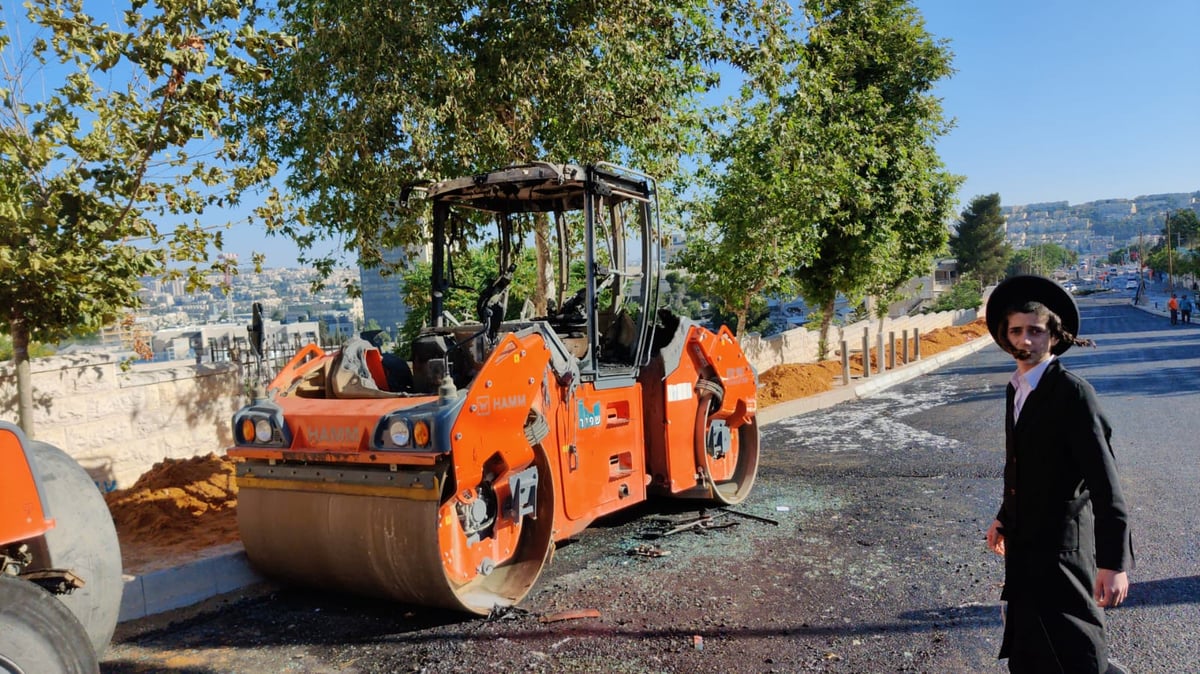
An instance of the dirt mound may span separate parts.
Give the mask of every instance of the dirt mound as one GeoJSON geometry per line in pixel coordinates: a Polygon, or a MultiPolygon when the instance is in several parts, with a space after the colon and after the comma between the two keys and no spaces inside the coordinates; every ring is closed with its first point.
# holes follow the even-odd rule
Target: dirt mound
{"type": "MultiPolygon", "coordinates": [[[[760,374],[759,380],[758,405],[760,409],[776,404],[824,392],[832,389],[842,376],[841,359],[832,359],[815,363],[797,364],[785,364],[773,367],[760,374]]],[[[967,324],[937,329],[921,336],[920,341],[921,357],[928,357],[989,333],[984,319],[980,318],[967,324]]],[[[906,357],[903,340],[895,340],[893,351],[896,365],[902,365],[911,359],[911,352],[906,357]]],[[[851,376],[862,375],[862,353],[855,353],[848,358],[851,376]]],[[[869,352],[873,370],[878,367],[878,350],[874,348],[869,352]]]]}
{"type": "Polygon", "coordinates": [[[157,463],[130,487],[106,494],[105,498],[117,529],[125,570],[135,572],[146,570],[165,558],[176,559],[179,555],[238,541],[236,517],[237,487],[234,460],[211,453],[205,456],[177,460],[171,459],[157,463]]]}
{"type": "Polygon", "coordinates": [[[829,360],[817,363],[803,364],[785,364],[774,367],[763,373],[759,378],[758,403],[759,408],[820,393],[832,389],[836,377],[841,377],[841,366],[839,361],[829,360]]]}

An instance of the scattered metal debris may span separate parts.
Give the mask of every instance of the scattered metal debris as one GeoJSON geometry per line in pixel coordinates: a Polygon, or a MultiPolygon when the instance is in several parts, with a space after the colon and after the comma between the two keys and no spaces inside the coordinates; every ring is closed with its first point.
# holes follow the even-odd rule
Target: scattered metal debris
{"type": "Polygon", "coordinates": [[[705,533],[710,530],[736,526],[737,522],[719,522],[715,521],[726,514],[778,526],[779,521],[768,518],[722,507],[716,509],[711,514],[707,511],[701,509],[696,516],[681,518],[654,517],[647,520],[657,524],[665,524],[666,528],[645,532],[642,537],[648,539],[655,539],[686,531],[693,531],[697,533],[705,533]]]}
{"type": "MultiPolygon", "coordinates": [[[[730,508],[720,508],[719,511],[724,513],[728,513],[740,517],[777,526],[779,525],[779,521],[769,518],[752,514],[729,509],[730,508]]],[[[785,509],[787,507],[781,507],[785,509]]]]}
{"type": "Polygon", "coordinates": [[[542,623],[551,623],[568,620],[572,620],[588,618],[598,618],[602,615],[598,609],[589,608],[579,609],[564,611],[543,616],[538,621],[542,623]]]}
{"type": "Polygon", "coordinates": [[[666,556],[670,554],[670,552],[650,545],[642,544],[628,550],[627,555],[650,557],[654,558],[666,556]]]}
{"type": "Polygon", "coordinates": [[[528,615],[530,611],[514,606],[503,606],[498,604],[493,606],[486,619],[487,621],[514,620],[528,615]]]}

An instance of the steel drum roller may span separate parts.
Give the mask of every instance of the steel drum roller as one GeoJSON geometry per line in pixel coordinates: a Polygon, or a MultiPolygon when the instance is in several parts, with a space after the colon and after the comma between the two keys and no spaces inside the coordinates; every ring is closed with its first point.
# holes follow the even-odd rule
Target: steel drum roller
{"type": "MultiPolygon", "coordinates": [[[[301,480],[276,467],[245,464],[239,467],[239,532],[251,563],[264,574],[301,585],[342,589],[356,594],[485,615],[496,606],[509,606],[520,600],[535,582],[551,548],[552,492],[548,484],[538,494],[537,519],[525,519],[515,554],[460,585],[449,578],[451,546],[439,540],[439,522],[453,531],[441,535],[461,535],[451,506],[441,504],[441,478],[417,487],[314,480],[311,467],[301,480]]],[[[335,468],[326,470],[325,478],[346,472],[335,468]]],[[[384,479],[397,473],[379,473],[384,479]]]]}

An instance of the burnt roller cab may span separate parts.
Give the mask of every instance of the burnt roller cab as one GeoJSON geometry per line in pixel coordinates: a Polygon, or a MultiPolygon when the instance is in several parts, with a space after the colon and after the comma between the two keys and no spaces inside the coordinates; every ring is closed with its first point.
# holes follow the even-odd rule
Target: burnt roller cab
{"type": "Polygon", "coordinates": [[[233,456],[245,459],[238,465],[240,531],[249,559],[264,573],[284,580],[480,614],[519,602],[534,584],[557,542],[573,535],[598,518],[656,495],[736,505],[749,495],[758,469],[757,375],[728,329],[715,332],[657,307],[660,228],[653,179],[613,165],[530,164],[433,184],[424,191],[432,227],[433,257],[429,324],[411,344],[411,360],[401,360],[357,339],[329,354],[310,344],[276,375],[265,397],[235,413],[233,456]],[[539,218],[557,237],[557,288],[563,290],[550,315],[506,319],[514,256],[508,243],[519,241],[539,218]],[[469,322],[452,316],[442,300],[457,289],[451,255],[466,228],[495,227],[496,279],[474,293],[475,316],[469,322]]]}

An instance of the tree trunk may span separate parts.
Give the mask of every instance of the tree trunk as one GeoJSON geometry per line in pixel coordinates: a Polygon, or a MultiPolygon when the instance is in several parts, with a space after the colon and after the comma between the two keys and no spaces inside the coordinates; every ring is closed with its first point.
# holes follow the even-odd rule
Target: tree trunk
{"type": "Polygon", "coordinates": [[[10,319],[10,330],[13,347],[13,355],[12,359],[16,370],[18,394],[18,403],[19,425],[29,439],[34,439],[33,409],[33,391],[28,349],[29,345],[29,333],[24,318],[15,317],[10,319]]]}
{"type": "Polygon", "coordinates": [[[834,300],[830,299],[821,309],[821,322],[818,345],[818,361],[825,360],[829,352],[829,330],[831,326],[834,313],[834,300]]]}
{"type": "Polygon", "coordinates": [[[750,300],[746,299],[735,313],[737,319],[735,336],[740,339],[744,334],[746,326],[748,312],[750,305],[750,300]]]}

